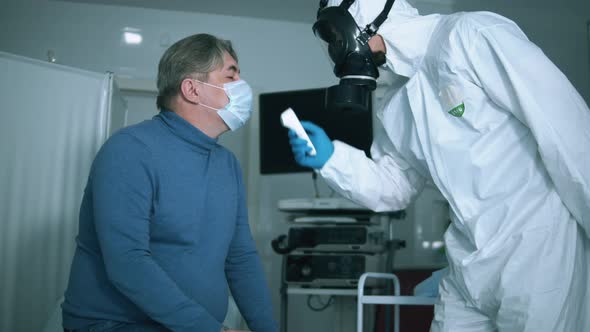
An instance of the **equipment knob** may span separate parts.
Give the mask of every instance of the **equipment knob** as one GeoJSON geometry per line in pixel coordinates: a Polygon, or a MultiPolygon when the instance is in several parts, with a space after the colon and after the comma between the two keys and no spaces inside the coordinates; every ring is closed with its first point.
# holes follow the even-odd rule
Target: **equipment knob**
{"type": "Polygon", "coordinates": [[[311,275],[311,271],[312,271],[311,267],[308,265],[304,265],[301,270],[301,274],[306,277],[311,275]]]}

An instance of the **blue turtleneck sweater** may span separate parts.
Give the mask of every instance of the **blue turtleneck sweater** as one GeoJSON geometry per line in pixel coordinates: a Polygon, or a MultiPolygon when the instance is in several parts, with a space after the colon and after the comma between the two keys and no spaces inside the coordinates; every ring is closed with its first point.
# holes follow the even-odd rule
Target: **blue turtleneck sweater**
{"type": "Polygon", "coordinates": [[[270,298],[263,271],[249,228],[240,166],[233,154],[173,112],[163,111],[152,119],[123,129],[112,136],[100,150],[93,164],[81,206],[76,250],[63,305],[63,323],[65,328],[78,329],[104,320],[134,323],[157,323],[172,331],[219,332],[227,310],[228,285],[249,328],[257,332],[276,332],[277,326],[273,318],[270,298]]]}

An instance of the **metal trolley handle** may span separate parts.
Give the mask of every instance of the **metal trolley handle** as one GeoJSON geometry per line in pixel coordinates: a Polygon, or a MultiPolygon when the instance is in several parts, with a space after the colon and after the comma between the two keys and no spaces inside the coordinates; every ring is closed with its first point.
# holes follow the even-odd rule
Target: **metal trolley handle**
{"type": "Polygon", "coordinates": [[[363,332],[363,304],[383,304],[394,305],[394,332],[399,332],[399,305],[434,305],[437,298],[413,296],[400,296],[400,287],[399,280],[395,274],[367,272],[361,275],[358,285],[357,318],[357,332],[363,332]],[[364,288],[367,278],[382,279],[388,279],[392,280],[394,287],[394,295],[379,296],[371,295],[364,295],[364,288]]]}

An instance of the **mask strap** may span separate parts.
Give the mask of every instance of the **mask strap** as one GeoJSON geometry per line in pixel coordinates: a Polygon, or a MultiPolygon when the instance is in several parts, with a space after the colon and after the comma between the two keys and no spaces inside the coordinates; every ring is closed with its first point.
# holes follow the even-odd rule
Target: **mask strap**
{"type": "MultiPolygon", "coordinates": [[[[220,89],[225,91],[225,89],[217,86],[215,85],[210,84],[206,82],[201,81],[197,79],[193,79],[193,80],[201,83],[205,85],[220,89]]],[[[215,111],[218,112],[222,109],[220,109],[214,108],[205,104],[201,103],[198,104],[202,105],[202,106],[215,111]]]]}
{"type": "Polygon", "coordinates": [[[339,7],[343,8],[344,10],[348,10],[352,4],[353,2],[354,4],[355,0],[344,0],[340,5],[339,7]]]}
{"type": "Polygon", "coordinates": [[[216,86],[217,85],[210,84],[206,82],[201,81],[197,79],[193,79],[193,80],[201,83],[205,85],[213,87],[218,89],[225,90],[224,88],[216,86]]]}
{"type": "Polygon", "coordinates": [[[377,31],[381,25],[387,18],[390,11],[395,1],[396,0],[387,0],[386,4],[381,12],[374,21],[366,26],[365,30],[368,34],[372,36],[376,34],[377,31]]]}
{"type": "Polygon", "coordinates": [[[202,103],[200,103],[198,104],[209,109],[213,110],[217,112],[218,112],[222,109],[217,109],[202,103]]]}

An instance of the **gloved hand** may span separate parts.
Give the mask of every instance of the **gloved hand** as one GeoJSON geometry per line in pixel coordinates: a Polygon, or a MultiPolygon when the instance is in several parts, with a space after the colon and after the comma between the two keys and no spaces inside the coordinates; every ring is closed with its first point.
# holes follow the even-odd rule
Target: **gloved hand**
{"type": "Polygon", "coordinates": [[[433,272],[430,277],[424,280],[417,285],[414,289],[414,295],[416,296],[433,297],[437,297],[439,293],[439,285],[443,277],[449,272],[449,267],[444,268],[433,272]]]}
{"type": "Polygon", "coordinates": [[[299,165],[316,169],[321,169],[330,158],[332,156],[334,149],[333,143],[322,128],[308,121],[301,121],[302,126],[303,126],[316,150],[316,155],[312,156],[308,154],[311,150],[306,141],[297,136],[294,131],[289,130],[289,135],[291,147],[296,161],[299,165]]]}

